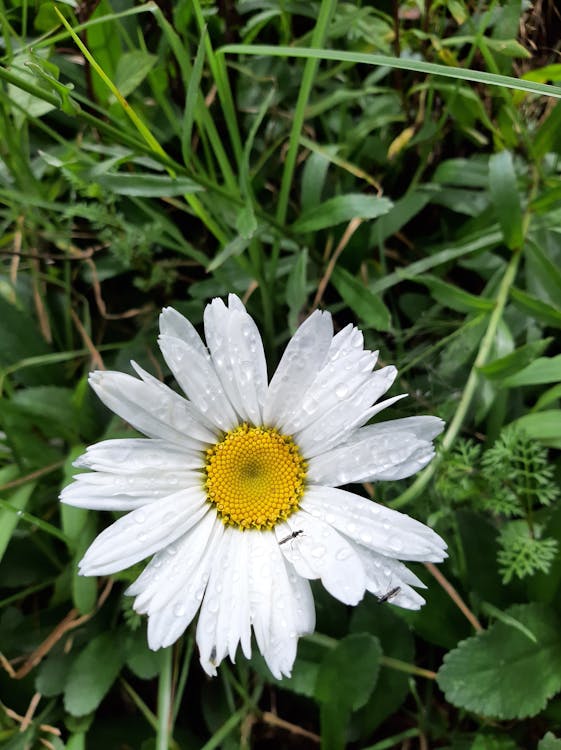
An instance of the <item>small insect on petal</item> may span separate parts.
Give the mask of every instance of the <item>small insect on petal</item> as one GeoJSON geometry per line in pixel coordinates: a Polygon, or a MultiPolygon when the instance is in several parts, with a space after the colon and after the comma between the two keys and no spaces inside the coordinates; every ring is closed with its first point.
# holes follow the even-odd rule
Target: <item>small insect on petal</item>
{"type": "Polygon", "coordinates": [[[399,586],[394,588],[389,591],[384,595],[380,597],[378,597],[378,603],[383,603],[389,600],[397,595],[400,591],[401,590],[399,586]]]}
{"type": "Polygon", "coordinates": [[[279,541],[279,545],[285,544],[287,542],[296,538],[304,533],[303,530],[298,530],[293,532],[279,541]]]}

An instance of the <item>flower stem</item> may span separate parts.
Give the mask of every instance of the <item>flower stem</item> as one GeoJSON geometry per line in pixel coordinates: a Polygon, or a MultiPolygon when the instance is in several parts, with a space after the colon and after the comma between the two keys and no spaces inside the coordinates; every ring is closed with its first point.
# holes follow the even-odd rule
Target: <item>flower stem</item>
{"type": "Polygon", "coordinates": [[[171,692],[172,660],[172,647],[163,649],[161,657],[161,665],[159,677],[158,692],[158,707],[157,709],[158,719],[156,739],[156,750],[168,750],[170,742],[169,730],[170,726],[171,692]]]}
{"type": "Polygon", "coordinates": [[[452,446],[462,426],[475,394],[480,378],[479,370],[486,362],[494,342],[498,326],[502,317],[511,287],[514,281],[521,253],[518,249],[513,253],[500,284],[496,299],[495,306],[491,314],[488,326],[480,345],[478,353],[469,375],[455,414],[441,443],[439,452],[430,464],[419,474],[417,478],[409,488],[393,501],[388,504],[393,508],[402,508],[420,495],[432,478],[443,457],[452,446]]]}

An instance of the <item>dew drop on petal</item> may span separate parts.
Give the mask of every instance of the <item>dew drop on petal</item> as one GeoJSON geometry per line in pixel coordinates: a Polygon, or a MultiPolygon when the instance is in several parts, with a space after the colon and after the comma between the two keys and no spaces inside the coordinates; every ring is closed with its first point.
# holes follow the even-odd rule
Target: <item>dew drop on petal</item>
{"type": "Polygon", "coordinates": [[[186,611],[186,607],[182,604],[178,604],[173,607],[173,612],[176,617],[182,617],[185,615],[186,611]]]}
{"type": "Polygon", "coordinates": [[[336,387],[335,392],[336,395],[338,399],[342,400],[348,395],[349,391],[349,390],[348,386],[342,383],[336,387]]]}
{"type": "Polygon", "coordinates": [[[135,520],[137,524],[142,524],[144,523],[146,519],[146,514],[142,511],[140,511],[133,515],[135,520]]]}

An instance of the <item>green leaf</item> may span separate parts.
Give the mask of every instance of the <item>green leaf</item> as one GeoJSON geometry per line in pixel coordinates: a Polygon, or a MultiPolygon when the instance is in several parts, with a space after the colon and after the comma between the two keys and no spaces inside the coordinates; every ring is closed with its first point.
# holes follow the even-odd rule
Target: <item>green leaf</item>
{"type": "Polygon", "coordinates": [[[557,328],[561,328],[561,313],[558,309],[513,286],[510,291],[511,296],[514,302],[520,309],[529,314],[538,321],[546,325],[557,328]]]}
{"type": "Polygon", "coordinates": [[[522,246],[524,237],[521,205],[511,153],[505,150],[491,156],[489,163],[489,185],[492,199],[503,234],[505,244],[511,249],[516,249],[522,246]]]}
{"type": "Polygon", "coordinates": [[[299,218],[291,227],[292,231],[300,233],[315,231],[349,221],[354,218],[372,219],[387,213],[393,205],[389,199],[382,197],[357,193],[338,196],[328,200],[303,212],[299,218]]]}
{"type": "Polygon", "coordinates": [[[514,423],[520,427],[532,438],[541,442],[548,447],[561,448],[561,409],[553,409],[539,412],[529,413],[517,419],[514,423]]]}
{"type": "Polygon", "coordinates": [[[444,161],[439,164],[433,176],[433,182],[461,187],[487,188],[489,177],[489,171],[487,162],[480,159],[472,159],[456,158],[444,161]]]}
{"type": "Polygon", "coordinates": [[[134,50],[120,55],[117,65],[114,82],[120,93],[125,97],[129,96],[140,84],[154,66],[158,58],[154,55],[142,50],[134,50]]]}
{"type": "Polygon", "coordinates": [[[119,195],[150,197],[168,197],[193,193],[202,191],[204,188],[189,178],[142,173],[104,173],[96,176],[95,181],[105,188],[119,195]]]}
{"type": "Polygon", "coordinates": [[[90,641],[76,658],[73,663],[69,673],[64,692],[64,705],[67,711],[74,716],[82,716],[95,710],[108,692],[119,673],[124,661],[125,655],[121,646],[119,634],[113,631],[104,633],[90,641]]]}
{"type": "Polygon", "coordinates": [[[503,381],[503,385],[507,387],[517,387],[521,386],[557,382],[561,381],[561,354],[554,357],[541,357],[535,360],[519,372],[508,377],[503,381]]]}
{"type": "Polygon", "coordinates": [[[545,736],[542,738],[538,744],[537,750],[561,750],[561,740],[555,737],[552,732],[547,732],[545,736]]]}
{"type": "Polygon", "coordinates": [[[553,338],[547,338],[525,344],[503,357],[498,358],[477,369],[488,379],[493,380],[501,380],[517,374],[538,357],[549,345],[553,340],[553,338]]]}
{"type": "Polygon", "coordinates": [[[344,269],[336,267],[332,273],[331,281],[344,301],[356,314],[366,326],[381,331],[389,331],[391,326],[390,312],[379,295],[373,293],[361,282],[344,269]]]}
{"type": "Polygon", "coordinates": [[[340,641],[324,658],[319,668],[315,690],[316,699],[324,703],[343,706],[356,710],[365,704],[370,696],[375,686],[380,666],[381,647],[377,638],[366,633],[349,635],[340,641]]]}
{"type": "Polygon", "coordinates": [[[291,330],[295,331],[299,323],[299,316],[306,302],[307,297],[306,284],[306,276],[308,260],[308,251],[306,248],[295,253],[296,259],[292,266],[287,280],[286,289],[286,299],[289,309],[289,325],[291,330]]]}
{"type": "MultiPolygon", "coordinates": [[[[381,606],[375,597],[367,596],[354,609],[351,616],[350,631],[375,635],[380,641],[384,655],[410,663],[414,661],[414,647],[412,633],[407,623],[403,621],[391,606],[381,606]]],[[[374,730],[388,717],[397,711],[405,699],[409,691],[409,677],[406,673],[382,666],[375,687],[367,702],[353,718],[353,723],[361,727],[361,737],[371,736],[374,730]]]]}
{"type": "Polygon", "coordinates": [[[550,110],[548,116],[539,127],[531,140],[531,148],[537,160],[541,160],[545,154],[551,151],[557,152],[561,145],[561,102],[558,102],[554,108],[550,110]]]}
{"type": "MultiPolygon", "coordinates": [[[[480,296],[471,294],[430,274],[426,274],[413,277],[411,280],[422,284],[429,288],[434,299],[445,307],[461,312],[485,312],[493,309],[495,302],[480,296]]],[[[405,279],[409,278],[406,270],[402,272],[405,279]]]]}
{"type": "MultiPolygon", "coordinates": [[[[6,496],[6,503],[17,512],[12,512],[8,509],[0,509],[0,563],[14,531],[18,524],[21,512],[25,509],[30,499],[37,482],[28,482],[15,490],[6,496]]],[[[17,467],[9,466],[0,470],[0,484],[4,484],[14,480],[18,475],[17,467]]]]}
{"type": "Polygon", "coordinates": [[[536,636],[538,644],[534,644],[521,632],[499,621],[486,631],[463,641],[445,656],[443,664],[437,674],[437,681],[449,702],[458,707],[489,717],[495,717],[502,720],[519,719],[536,715],[546,706],[548,700],[561,689],[561,643],[559,622],[551,609],[538,604],[512,606],[507,613],[519,621],[536,636]]]}

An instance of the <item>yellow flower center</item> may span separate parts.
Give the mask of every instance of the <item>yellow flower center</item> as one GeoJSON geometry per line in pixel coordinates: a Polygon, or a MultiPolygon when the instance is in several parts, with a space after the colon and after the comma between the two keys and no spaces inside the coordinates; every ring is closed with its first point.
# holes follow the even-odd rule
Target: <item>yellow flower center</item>
{"type": "Polygon", "coordinates": [[[241,529],[271,529],[279,522],[285,520],[297,509],[304,490],[306,466],[298,448],[292,439],[271,428],[253,427],[244,423],[226,434],[223,440],[206,451],[205,486],[208,498],[215,506],[224,524],[236,526],[241,529]]]}

